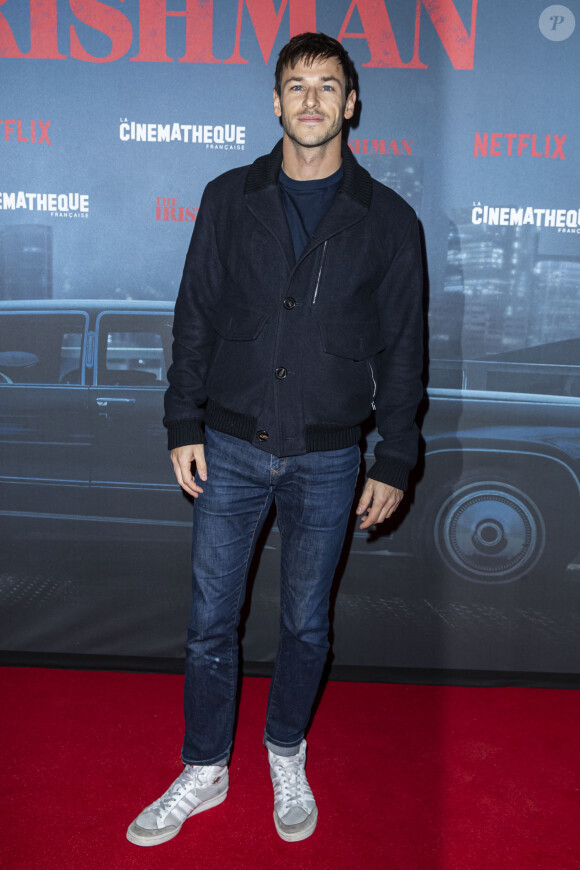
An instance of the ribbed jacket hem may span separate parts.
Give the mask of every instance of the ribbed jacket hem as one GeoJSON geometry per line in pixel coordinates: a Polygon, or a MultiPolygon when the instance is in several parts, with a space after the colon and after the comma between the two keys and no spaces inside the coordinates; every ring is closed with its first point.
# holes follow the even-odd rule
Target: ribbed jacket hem
{"type": "Polygon", "coordinates": [[[205,419],[206,425],[215,430],[241,439],[247,441],[252,442],[255,436],[257,427],[257,419],[252,415],[248,415],[228,410],[210,399],[207,404],[205,419]]]}
{"type": "MultiPolygon", "coordinates": [[[[205,417],[206,425],[215,430],[253,443],[257,427],[257,419],[253,416],[230,411],[210,399],[207,405],[205,417]]],[[[344,428],[326,425],[308,425],[305,431],[305,452],[326,451],[346,448],[357,444],[361,437],[361,426],[348,427],[344,428]]]]}
{"type": "Polygon", "coordinates": [[[355,445],[360,441],[361,435],[361,430],[360,426],[344,428],[340,428],[322,425],[311,425],[306,427],[306,452],[325,451],[330,450],[343,449],[355,445]]]}

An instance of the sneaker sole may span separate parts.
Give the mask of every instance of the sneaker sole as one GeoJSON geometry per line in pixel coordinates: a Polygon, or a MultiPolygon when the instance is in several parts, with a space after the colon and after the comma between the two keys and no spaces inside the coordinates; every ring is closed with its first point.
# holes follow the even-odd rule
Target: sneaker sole
{"type": "Polygon", "coordinates": [[[286,842],[297,842],[305,839],[312,835],[316,827],[318,814],[316,806],[308,817],[308,825],[304,827],[300,830],[295,832],[289,832],[288,830],[284,830],[281,826],[282,825],[276,812],[274,812],[274,821],[278,835],[286,842]]]}
{"type": "Polygon", "coordinates": [[[219,795],[214,798],[204,802],[194,809],[181,825],[170,832],[164,834],[161,830],[157,835],[144,837],[132,831],[131,826],[128,828],[126,836],[128,841],[135,845],[146,847],[158,845],[173,839],[180,831],[183,825],[190,818],[195,815],[219,805],[226,799],[227,793],[227,789],[224,793],[219,795]]]}

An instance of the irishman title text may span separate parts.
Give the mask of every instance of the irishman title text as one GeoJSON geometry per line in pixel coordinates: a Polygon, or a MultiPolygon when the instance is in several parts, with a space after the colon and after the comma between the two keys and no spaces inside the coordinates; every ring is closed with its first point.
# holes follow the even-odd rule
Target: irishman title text
{"type": "MultiPolygon", "coordinates": [[[[76,23],[63,22],[62,5],[58,0],[21,0],[18,7],[19,21],[25,4],[28,20],[28,32],[24,38],[16,26],[14,7],[8,0],[0,0],[0,30],[0,58],[64,60],[70,58],[93,63],[110,63],[129,55],[130,61],[162,63],[171,62],[245,64],[249,61],[241,55],[242,22],[249,18],[265,63],[269,62],[276,38],[287,13],[290,35],[317,30],[317,0],[280,0],[277,12],[273,0],[239,0],[228,23],[235,38],[233,54],[225,59],[214,56],[213,35],[215,21],[213,0],[182,0],[183,8],[177,11],[169,0],[66,0],[76,23]],[[168,54],[167,27],[169,20],[179,20],[185,35],[185,52],[178,58],[168,54]],[[97,55],[86,34],[86,26],[106,36],[108,50],[97,55]]],[[[338,31],[332,34],[341,42],[357,39],[366,41],[371,58],[361,66],[408,69],[427,69],[420,55],[422,23],[429,19],[453,67],[458,70],[473,69],[476,32],[477,0],[471,0],[470,22],[465,23],[457,8],[458,0],[409,0],[408,33],[396,33],[389,16],[389,0],[352,0],[340,15],[344,17],[338,31]],[[404,58],[399,45],[403,37],[406,45],[413,45],[411,56],[404,58]],[[361,33],[350,30],[352,17],[363,26],[361,33]]]]}

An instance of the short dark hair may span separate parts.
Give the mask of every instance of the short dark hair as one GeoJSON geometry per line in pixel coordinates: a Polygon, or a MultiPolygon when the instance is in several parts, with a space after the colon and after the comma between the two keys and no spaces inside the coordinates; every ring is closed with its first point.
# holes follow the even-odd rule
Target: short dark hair
{"type": "Polygon", "coordinates": [[[275,89],[279,96],[281,92],[281,79],[284,68],[288,67],[293,69],[299,61],[305,61],[309,66],[315,61],[322,61],[335,57],[341,65],[345,77],[346,91],[347,96],[355,87],[356,74],[353,63],[347,52],[337,40],[323,33],[306,32],[295,36],[281,49],[277,62],[275,72],[275,89]]]}

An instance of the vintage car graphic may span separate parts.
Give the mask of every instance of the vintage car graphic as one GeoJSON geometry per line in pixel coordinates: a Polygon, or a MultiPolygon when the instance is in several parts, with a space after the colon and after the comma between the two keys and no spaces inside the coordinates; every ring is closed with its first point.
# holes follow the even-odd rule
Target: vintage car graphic
{"type": "MultiPolygon", "coordinates": [[[[163,302],[32,301],[0,303],[0,360],[1,518],[4,534],[17,537],[73,536],[159,540],[188,538],[192,507],[175,482],[167,454],[162,405],[171,350],[172,305],[163,302]]],[[[410,508],[389,528],[372,535],[354,530],[350,550],[352,557],[411,553],[431,569],[460,582],[499,584],[536,577],[545,578],[565,569],[580,546],[580,366],[569,363],[579,359],[580,339],[532,348],[481,361],[432,360],[427,403],[423,424],[424,454],[411,491],[410,508]]],[[[369,461],[377,435],[372,429],[365,440],[369,461]]],[[[280,543],[275,525],[267,543],[276,550],[280,543]]],[[[382,559],[372,558],[372,572],[379,572],[382,559]]]]}

